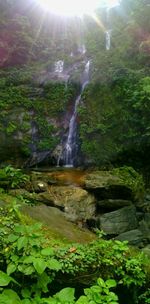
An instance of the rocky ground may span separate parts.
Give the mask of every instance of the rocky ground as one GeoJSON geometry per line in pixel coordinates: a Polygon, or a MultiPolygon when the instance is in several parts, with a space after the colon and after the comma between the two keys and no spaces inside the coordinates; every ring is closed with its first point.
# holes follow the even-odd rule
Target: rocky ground
{"type": "MultiPolygon", "coordinates": [[[[49,227],[53,234],[58,236],[63,239],[67,239],[74,242],[86,242],[95,238],[93,231],[96,229],[102,230],[108,239],[110,238],[117,239],[122,241],[127,240],[131,244],[143,249],[146,253],[150,254],[150,195],[144,193],[138,198],[132,183],[123,181],[118,175],[108,171],[94,171],[82,174],[75,183],[72,179],[70,185],[67,179],[67,185],[64,171],[64,181],[62,178],[62,172],[57,172],[57,174],[34,172],[30,172],[30,181],[25,184],[23,189],[12,189],[8,191],[9,195],[1,194],[0,200],[1,204],[5,202],[9,202],[14,197],[19,199],[21,197],[26,200],[27,204],[22,207],[22,212],[42,222],[49,227]]],[[[79,171],[76,172],[79,176],[79,171]]]]}

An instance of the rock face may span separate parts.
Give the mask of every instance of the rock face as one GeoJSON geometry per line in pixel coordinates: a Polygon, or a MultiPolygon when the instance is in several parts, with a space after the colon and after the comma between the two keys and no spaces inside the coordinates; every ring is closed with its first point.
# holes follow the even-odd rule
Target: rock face
{"type": "Polygon", "coordinates": [[[120,235],[115,238],[118,240],[123,241],[128,240],[128,241],[130,245],[142,246],[143,244],[143,236],[142,232],[138,229],[134,229],[134,230],[129,231],[119,234],[120,235]]]}
{"type": "Polygon", "coordinates": [[[107,209],[111,211],[111,210],[115,210],[119,208],[127,206],[131,206],[132,204],[132,202],[128,200],[118,199],[107,199],[105,200],[101,200],[97,202],[97,204],[100,210],[101,209],[107,209]]]}
{"type": "Polygon", "coordinates": [[[100,223],[100,227],[105,233],[115,235],[134,229],[137,227],[136,208],[133,206],[129,207],[125,207],[118,210],[112,212],[106,213],[99,217],[100,223]]]}
{"type": "Polygon", "coordinates": [[[81,188],[77,187],[55,186],[50,186],[49,188],[49,192],[45,192],[41,193],[37,196],[38,200],[46,203],[47,205],[54,206],[61,209],[65,211],[66,215],[71,221],[75,221],[76,222],[82,220],[86,221],[88,219],[92,217],[94,217],[96,208],[95,200],[94,196],[90,194],[85,190],[81,188]]]}
{"type": "MultiPolygon", "coordinates": [[[[77,171],[77,176],[71,175],[71,171],[69,170],[66,175],[66,171],[38,172],[30,173],[30,181],[25,185],[26,189],[14,189],[9,191],[9,199],[1,195],[0,200],[3,203],[11,200],[11,196],[19,197],[21,196],[33,204],[34,203],[42,204],[41,207],[37,206],[33,208],[31,206],[29,209],[32,216],[40,220],[39,216],[44,217],[46,225],[49,220],[56,225],[55,230],[60,231],[60,222],[65,224],[68,229],[72,229],[69,225],[64,223],[72,222],[81,227],[91,228],[94,227],[102,230],[106,233],[108,238],[115,238],[122,241],[127,240],[129,244],[137,246],[141,248],[150,243],[150,213],[145,211],[145,201],[139,203],[135,200],[131,188],[126,184],[124,185],[122,180],[108,172],[99,171],[91,173],[81,172],[81,174],[77,171]],[[47,219],[46,211],[50,215],[47,219]]],[[[72,236],[72,230],[69,232],[72,236]]]]}
{"type": "Polygon", "coordinates": [[[89,242],[95,239],[95,235],[91,232],[87,230],[81,229],[77,226],[74,224],[70,222],[65,218],[65,214],[56,208],[46,206],[42,204],[41,205],[32,207],[30,206],[26,206],[22,208],[22,212],[37,220],[41,222],[48,227],[50,234],[54,239],[58,239],[58,238],[65,241],[76,242],[80,242],[82,243],[89,242]]]}

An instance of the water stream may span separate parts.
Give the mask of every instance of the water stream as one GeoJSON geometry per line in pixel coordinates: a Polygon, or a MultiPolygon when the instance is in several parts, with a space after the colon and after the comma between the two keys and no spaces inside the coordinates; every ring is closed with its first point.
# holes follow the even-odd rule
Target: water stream
{"type": "Polygon", "coordinates": [[[105,37],[106,43],[105,41],[106,49],[106,50],[110,50],[111,46],[111,31],[110,16],[110,11],[111,7],[108,7],[106,10],[106,19],[107,29],[105,33],[105,37]]]}
{"type": "Polygon", "coordinates": [[[69,130],[67,139],[64,150],[63,154],[64,164],[67,167],[73,167],[77,152],[78,147],[77,140],[77,109],[81,99],[81,95],[85,88],[89,82],[89,73],[90,61],[89,61],[85,64],[85,68],[82,77],[82,86],[80,94],[76,99],[75,102],[72,116],[69,123],[69,130]]]}

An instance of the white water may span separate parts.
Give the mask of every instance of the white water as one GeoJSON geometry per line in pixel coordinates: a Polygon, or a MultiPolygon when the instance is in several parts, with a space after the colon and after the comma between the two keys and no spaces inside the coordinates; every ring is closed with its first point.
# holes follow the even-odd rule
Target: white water
{"type": "Polygon", "coordinates": [[[111,28],[110,21],[110,11],[112,7],[107,7],[106,12],[106,17],[107,29],[105,33],[105,37],[106,43],[105,41],[106,50],[110,50],[111,46],[111,30],[110,26],[111,28]]]}
{"type": "Polygon", "coordinates": [[[80,95],[77,98],[75,102],[73,113],[69,123],[69,128],[68,137],[65,145],[64,152],[64,163],[66,167],[73,167],[74,165],[74,160],[76,155],[77,149],[77,141],[76,143],[77,137],[77,120],[76,122],[77,114],[77,109],[81,99],[81,95],[84,90],[86,86],[89,82],[89,73],[90,61],[88,61],[85,66],[85,68],[82,77],[82,86],[80,95]]]}
{"type": "Polygon", "coordinates": [[[106,39],[106,50],[110,50],[111,46],[111,30],[107,30],[105,33],[106,39]]]}
{"type": "Polygon", "coordinates": [[[55,62],[55,71],[54,69],[55,73],[59,73],[58,74],[63,72],[64,68],[64,61],[62,60],[58,60],[60,61],[55,62]]]}

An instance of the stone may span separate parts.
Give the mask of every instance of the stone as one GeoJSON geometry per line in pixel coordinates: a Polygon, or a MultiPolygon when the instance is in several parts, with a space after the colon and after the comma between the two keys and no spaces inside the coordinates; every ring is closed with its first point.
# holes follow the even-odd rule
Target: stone
{"type": "Polygon", "coordinates": [[[145,246],[147,247],[142,248],[142,250],[150,259],[150,245],[145,246]]]}
{"type": "Polygon", "coordinates": [[[94,195],[90,194],[85,190],[79,187],[63,186],[49,186],[49,192],[45,192],[37,194],[37,199],[42,202],[43,202],[48,205],[57,207],[65,212],[67,217],[72,221],[76,222],[82,220],[86,221],[86,220],[95,216],[96,207],[94,195]]]}
{"type": "Polygon", "coordinates": [[[97,202],[98,207],[101,209],[101,208],[111,210],[115,210],[121,208],[121,207],[130,206],[132,205],[132,202],[128,200],[118,199],[105,199],[107,200],[102,200],[97,202]]]}
{"type": "Polygon", "coordinates": [[[144,218],[140,221],[139,226],[139,227],[143,234],[145,239],[147,240],[147,244],[148,243],[150,242],[150,224],[148,220],[147,222],[145,215],[144,218]]]}
{"type": "Polygon", "coordinates": [[[48,184],[45,182],[41,180],[37,180],[39,181],[33,181],[32,186],[33,191],[37,193],[44,192],[48,191],[48,184]]]}
{"type": "Polygon", "coordinates": [[[132,191],[130,188],[123,184],[122,180],[117,176],[113,175],[110,171],[95,171],[86,175],[84,181],[84,188],[92,192],[96,195],[99,200],[108,199],[124,199],[128,200],[132,199],[132,191]]]}
{"type": "Polygon", "coordinates": [[[45,226],[49,229],[48,230],[49,237],[56,240],[59,239],[62,241],[76,242],[83,243],[87,243],[95,239],[96,237],[93,233],[85,229],[80,229],[76,224],[72,223],[66,219],[64,213],[56,208],[47,206],[43,204],[41,204],[37,206],[31,206],[27,205],[22,207],[21,210],[23,214],[29,216],[37,221],[39,221],[45,226]]]}
{"type": "Polygon", "coordinates": [[[145,213],[144,216],[144,220],[147,224],[147,225],[150,230],[150,213],[145,213]]]}
{"type": "Polygon", "coordinates": [[[117,240],[124,241],[128,241],[130,245],[134,245],[139,246],[143,244],[143,241],[144,237],[142,233],[139,229],[135,229],[130,231],[129,231],[119,234],[116,238],[117,240]]]}
{"type": "Polygon", "coordinates": [[[128,206],[130,207],[126,207],[107,213],[104,214],[99,216],[100,224],[100,229],[104,231],[106,234],[115,235],[134,229],[137,227],[136,208],[133,206],[128,206]]]}

